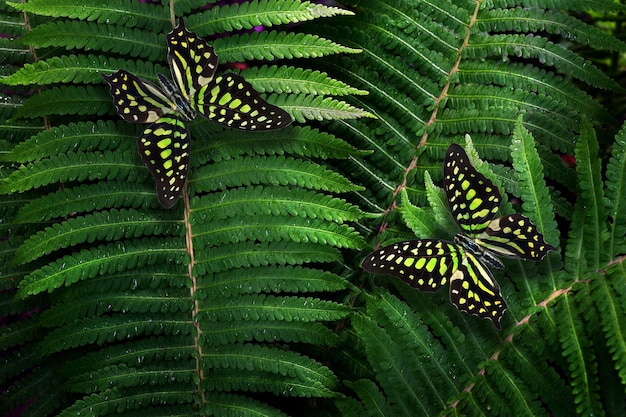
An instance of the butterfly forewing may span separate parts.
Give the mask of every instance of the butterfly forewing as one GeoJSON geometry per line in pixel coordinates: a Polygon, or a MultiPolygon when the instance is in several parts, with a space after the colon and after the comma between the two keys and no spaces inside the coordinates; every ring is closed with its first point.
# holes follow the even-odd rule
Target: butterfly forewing
{"type": "Polygon", "coordinates": [[[435,291],[448,282],[460,265],[460,254],[457,246],[449,242],[432,239],[423,240],[405,241],[385,247],[373,252],[363,261],[362,268],[367,272],[390,275],[401,279],[417,289],[424,291],[435,291]]]}
{"type": "Polygon", "coordinates": [[[504,216],[494,220],[489,224],[487,229],[477,238],[481,245],[500,256],[511,258],[515,258],[538,261],[542,259],[551,251],[556,250],[556,248],[546,243],[543,236],[529,218],[521,214],[517,213],[510,215],[504,216]]]}
{"type": "Polygon", "coordinates": [[[450,278],[450,301],[460,310],[479,317],[490,319],[498,330],[501,328],[500,321],[507,308],[506,302],[501,295],[499,287],[497,283],[487,268],[477,260],[473,254],[465,252],[461,264],[452,275],[450,278]]]}
{"type": "Polygon", "coordinates": [[[468,156],[461,146],[452,143],[448,149],[444,163],[444,185],[451,212],[458,225],[463,231],[471,236],[478,234],[485,230],[497,212],[501,201],[501,194],[493,182],[477,171],[471,164],[468,156]]]}
{"type": "Polygon", "coordinates": [[[213,79],[218,63],[218,58],[213,49],[205,40],[199,37],[194,33],[187,30],[181,17],[178,26],[173,29],[167,36],[168,50],[168,59],[172,75],[182,94],[188,101],[192,101],[193,97],[197,94],[201,87],[210,83],[213,79]]]}
{"type": "Polygon", "coordinates": [[[272,130],[285,127],[291,123],[291,118],[288,113],[276,106],[271,105],[261,98],[251,85],[240,76],[230,73],[216,77],[215,82],[203,87],[192,101],[201,113],[210,120],[224,126],[246,130],[272,130]]]}
{"type": "Polygon", "coordinates": [[[109,75],[101,74],[110,87],[110,93],[113,97],[117,112],[125,121],[133,123],[150,123],[155,121],[165,113],[171,112],[176,110],[176,105],[154,85],[124,70],[119,70],[109,75]]]}
{"type": "Polygon", "coordinates": [[[171,208],[178,199],[186,180],[189,163],[189,147],[188,130],[178,114],[174,114],[163,116],[145,130],[139,138],[138,150],[144,164],[148,167],[154,178],[159,202],[165,208],[171,208]]]}

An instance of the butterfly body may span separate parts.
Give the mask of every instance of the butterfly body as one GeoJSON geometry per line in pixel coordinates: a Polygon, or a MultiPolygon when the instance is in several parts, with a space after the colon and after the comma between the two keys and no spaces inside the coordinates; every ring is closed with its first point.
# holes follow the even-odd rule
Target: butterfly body
{"type": "Polygon", "coordinates": [[[463,247],[465,251],[470,253],[482,262],[487,264],[491,267],[500,270],[504,269],[504,265],[490,250],[486,249],[483,242],[478,239],[473,239],[461,234],[457,234],[454,238],[454,243],[459,246],[463,247]]]}
{"type": "Polygon", "coordinates": [[[171,101],[173,108],[181,114],[186,120],[191,121],[198,115],[190,104],[189,100],[183,96],[179,89],[165,76],[161,74],[157,74],[158,81],[163,91],[171,101]]]}
{"type": "Polygon", "coordinates": [[[150,124],[138,139],[138,152],[155,179],[158,199],[163,207],[170,208],[175,204],[187,179],[189,163],[190,136],[186,123],[192,120],[199,114],[211,121],[226,127],[245,130],[271,130],[285,127],[291,123],[291,118],[287,112],[266,102],[243,77],[231,73],[215,76],[218,58],[212,47],[194,33],[186,29],[182,18],[178,25],[167,35],[168,59],[172,80],[161,74],[157,74],[159,87],[124,70],[119,70],[109,75],[102,75],[108,84],[118,113],[126,122],[150,124]]]}
{"type": "Polygon", "coordinates": [[[435,239],[426,239],[401,242],[379,249],[365,258],[362,267],[365,271],[397,277],[414,287],[423,291],[435,291],[449,282],[449,295],[452,303],[460,310],[492,321],[496,328],[500,329],[500,321],[507,307],[499,288],[488,267],[499,269],[505,268],[498,256],[537,261],[543,259],[548,252],[557,249],[547,243],[529,218],[521,214],[515,214],[494,218],[501,204],[501,194],[493,182],[480,173],[472,166],[466,153],[459,145],[451,144],[448,149],[444,163],[444,188],[452,214],[462,233],[455,235],[453,242],[435,239]]]}

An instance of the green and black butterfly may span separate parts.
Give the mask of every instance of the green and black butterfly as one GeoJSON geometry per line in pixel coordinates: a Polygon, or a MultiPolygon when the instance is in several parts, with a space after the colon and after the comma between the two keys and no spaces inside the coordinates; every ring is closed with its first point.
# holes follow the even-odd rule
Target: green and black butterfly
{"type": "Polygon", "coordinates": [[[209,120],[224,126],[244,130],[271,130],[285,127],[291,123],[291,117],[287,112],[264,101],[248,82],[238,75],[229,73],[215,77],[218,59],[212,47],[194,33],[186,29],[182,17],[178,25],[167,35],[168,53],[167,57],[174,82],[158,73],[159,87],[124,70],[119,70],[108,76],[103,74],[103,78],[108,82],[118,114],[127,122],[138,123],[151,123],[138,139],[138,152],[155,179],[159,203],[166,208],[171,208],[177,200],[186,181],[189,165],[190,137],[186,123],[200,114],[209,120]]]}
{"type": "Polygon", "coordinates": [[[460,145],[452,144],[448,148],[444,164],[444,188],[451,212],[457,224],[463,232],[456,235],[453,242],[434,239],[426,239],[401,242],[380,249],[367,256],[362,265],[364,271],[397,277],[421,291],[435,291],[445,284],[450,283],[450,300],[459,310],[490,320],[500,329],[500,321],[507,307],[498,285],[487,266],[503,270],[504,266],[497,256],[539,261],[556,248],[546,243],[543,236],[529,218],[521,214],[508,215],[494,219],[501,201],[501,194],[495,185],[472,166],[466,153],[460,145]]]}

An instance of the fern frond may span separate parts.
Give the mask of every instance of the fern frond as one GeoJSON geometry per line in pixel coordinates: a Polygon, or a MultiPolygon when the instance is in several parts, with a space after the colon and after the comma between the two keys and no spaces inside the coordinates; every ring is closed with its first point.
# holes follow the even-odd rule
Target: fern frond
{"type": "Polygon", "coordinates": [[[46,194],[30,201],[21,208],[13,221],[17,224],[43,222],[48,221],[54,218],[66,217],[74,214],[83,213],[110,208],[155,208],[159,205],[155,200],[155,194],[154,187],[146,181],[133,182],[111,181],[80,185],[72,188],[68,187],[51,194],[46,194]]]}
{"type": "Polygon", "coordinates": [[[490,9],[481,14],[476,26],[483,32],[503,32],[512,33],[516,32],[547,33],[561,36],[566,39],[585,45],[589,45],[601,50],[622,51],[626,50],[626,44],[595,27],[584,23],[580,20],[563,13],[562,9],[552,10],[544,10],[536,8],[513,8],[509,9],[490,9]]]}
{"type": "Polygon", "coordinates": [[[586,288],[579,287],[580,293],[572,299],[567,298],[560,300],[561,304],[557,306],[557,315],[562,318],[557,327],[558,336],[561,344],[563,355],[567,361],[572,380],[571,385],[577,412],[582,415],[601,409],[600,402],[600,388],[597,371],[597,363],[592,347],[593,341],[585,331],[583,314],[586,307],[594,308],[590,304],[591,298],[586,288]]]}
{"type": "Polygon", "coordinates": [[[236,31],[244,29],[248,30],[261,25],[269,27],[293,23],[297,23],[324,17],[331,17],[339,15],[354,15],[350,11],[335,7],[330,7],[320,4],[312,4],[308,1],[288,0],[271,1],[267,0],[253,0],[248,2],[222,7],[215,7],[203,13],[192,16],[189,20],[189,26],[202,35],[211,35],[217,33],[236,31]]]}
{"type": "Polygon", "coordinates": [[[553,43],[542,37],[530,35],[496,35],[486,36],[475,34],[472,38],[465,52],[468,58],[483,59],[492,56],[506,56],[526,58],[536,58],[546,65],[553,66],[559,71],[570,75],[587,83],[592,86],[607,89],[620,89],[621,87],[589,61],[571,51],[553,43]]]}
{"type": "MultiPolygon", "coordinates": [[[[182,312],[189,311],[190,307],[189,292],[186,288],[151,288],[140,290],[106,291],[88,294],[82,293],[78,299],[57,304],[50,309],[45,311],[42,317],[42,324],[46,327],[60,327],[85,318],[91,316],[105,317],[113,313],[138,314],[148,312],[152,314],[163,313],[171,313],[176,314],[182,312]]],[[[115,279],[109,275],[107,279],[115,279]]]]}
{"type": "Polygon", "coordinates": [[[426,189],[426,194],[429,204],[432,209],[438,224],[441,225],[442,230],[440,229],[438,234],[435,234],[428,237],[443,236],[450,239],[457,227],[450,211],[444,190],[434,184],[430,176],[430,171],[427,171],[425,175],[426,189]],[[439,233],[445,232],[446,233],[440,234],[439,233]]]}
{"type": "MultiPolygon", "coordinates": [[[[52,57],[48,60],[39,61],[33,64],[27,64],[14,73],[7,77],[3,78],[3,83],[7,85],[22,85],[37,84],[42,85],[57,82],[65,83],[69,82],[84,83],[92,83],[97,80],[97,74],[92,71],[81,71],[80,66],[83,69],[88,66],[86,55],[69,55],[71,56],[52,57]],[[71,72],[66,70],[73,67],[77,68],[71,72]]],[[[91,58],[96,58],[92,54],[91,58]]]]}
{"type": "Polygon", "coordinates": [[[103,115],[111,111],[110,98],[107,98],[106,92],[102,89],[89,86],[85,87],[81,86],[65,86],[61,87],[55,87],[45,90],[38,94],[27,99],[19,110],[16,117],[21,118],[34,118],[52,114],[63,115],[73,114],[84,115],[103,115]]]}
{"type": "Polygon", "coordinates": [[[17,144],[10,153],[0,155],[0,160],[12,161],[21,163],[33,161],[47,157],[53,157],[73,151],[84,152],[114,150],[121,153],[126,151],[132,147],[134,148],[138,132],[134,126],[120,121],[116,123],[110,121],[106,122],[99,120],[95,123],[91,122],[81,122],[52,128],[35,135],[24,141],[17,144]]]}
{"type": "Polygon", "coordinates": [[[0,193],[9,193],[22,192],[58,182],[78,181],[104,179],[113,179],[133,181],[142,180],[147,177],[145,170],[141,169],[135,156],[127,156],[128,154],[117,155],[109,151],[94,153],[85,153],[79,152],[60,155],[54,159],[44,159],[19,168],[0,184],[0,193]]]}
{"type": "Polygon", "coordinates": [[[200,409],[200,413],[207,415],[213,415],[216,417],[230,417],[234,416],[247,417],[256,417],[260,416],[275,417],[289,417],[287,414],[276,408],[270,406],[266,403],[261,402],[249,397],[229,393],[211,392],[207,397],[204,403],[200,409]]]}
{"type": "Polygon", "coordinates": [[[615,137],[612,153],[606,168],[606,202],[608,214],[610,220],[609,233],[609,256],[614,256],[624,253],[626,248],[624,240],[624,236],[626,236],[626,126],[625,124],[615,137]]]}
{"type": "Polygon", "coordinates": [[[27,63],[33,62],[33,58],[28,49],[25,45],[17,45],[13,42],[8,39],[4,38],[0,38],[0,58],[7,62],[11,62],[17,65],[27,63]]]}
{"type": "Polygon", "coordinates": [[[226,369],[242,371],[253,373],[263,373],[294,377],[298,378],[301,382],[325,391],[329,394],[340,384],[337,377],[326,367],[294,352],[249,344],[213,348],[206,351],[202,359],[202,366],[211,369],[226,369]],[[241,361],[242,357],[246,357],[246,361],[241,361]]]}
{"type": "Polygon", "coordinates": [[[357,314],[352,319],[355,330],[365,344],[365,351],[372,367],[378,378],[387,387],[385,391],[391,403],[398,404],[393,409],[392,415],[409,417],[417,413],[428,415],[428,409],[420,399],[421,395],[417,396],[414,390],[416,381],[404,379],[410,376],[400,368],[407,362],[402,360],[402,356],[395,352],[398,346],[392,341],[388,334],[371,319],[357,314]]]}
{"type": "Polygon", "coordinates": [[[105,4],[98,0],[86,0],[78,4],[74,1],[68,0],[57,1],[50,3],[43,0],[36,0],[25,3],[6,2],[12,7],[24,12],[53,17],[64,17],[110,24],[117,24],[122,26],[143,28],[149,25],[157,32],[169,25],[169,20],[163,8],[155,7],[145,3],[140,3],[124,0],[116,0],[110,1],[105,4]]]}
{"type": "Polygon", "coordinates": [[[141,58],[151,61],[156,61],[165,56],[166,52],[165,44],[162,40],[162,34],[151,30],[144,30],[122,26],[106,24],[97,24],[93,22],[60,20],[40,25],[24,35],[21,41],[38,48],[44,48],[52,46],[59,47],[64,47],[69,50],[77,49],[90,50],[97,50],[105,52],[111,52],[136,58],[141,58]]]}
{"type": "MultiPolygon", "coordinates": [[[[601,164],[598,158],[598,145],[595,133],[587,121],[582,124],[583,129],[576,145],[576,160],[579,179],[578,195],[575,210],[583,212],[579,219],[584,222],[582,228],[583,234],[574,238],[582,239],[582,252],[575,255],[579,259],[577,267],[585,269],[585,265],[592,270],[600,269],[601,261],[611,259],[605,251],[608,238],[608,232],[606,224],[606,212],[605,199],[601,176],[601,164]]],[[[580,227],[573,222],[571,229],[575,230],[580,227]]]]}
{"type": "Polygon", "coordinates": [[[351,156],[358,157],[369,155],[372,151],[359,150],[345,141],[335,136],[319,130],[308,127],[295,127],[275,132],[235,132],[231,130],[222,130],[209,136],[205,135],[197,135],[197,139],[193,144],[196,152],[191,155],[191,164],[193,168],[199,166],[210,160],[216,162],[237,158],[244,155],[295,155],[307,158],[338,159],[346,159],[351,156]]]}
{"type": "Polygon", "coordinates": [[[263,93],[283,93],[317,95],[333,95],[337,96],[350,95],[367,95],[367,91],[354,88],[341,81],[331,78],[324,72],[316,71],[294,67],[281,67],[275,66],[250,67],[242,71],[241,74],[247,80],[252,83],[256,90],[263,93]]]}
{"type": "Polygon", "coordinates": [[[14,261],[17,265],[29,262],[58,250],[74,246],[101,241],[111,241],[157,235],[183,236],[184,232],[184,226],[180,221],[176,221],[171,212],[151,213],[144,213],[133,210],[112,210],[69,219],[62,223],[58,223],[41,231],[27,239],[17,250],[14,261]]]}
{"type": "Polygon", "coordinates": [[[208,376],[204,382],[204,387],[212,391],[242,391],[254,393],[259,392],[263,392],[272,393],[276,395],[305,397],[326,397],[330,398],[338,396],[338,394],[329,389],[319,386],[320,384],[310,381],[305,381],[304,383],[289,376],[273,375],[270,379],[265,372],[260,372],[248,371],[244,373],[240,371],[227,369],[218,373],[213,373],[208,376]]]}
{"type": "MultiPolygon", "coordinates": [[[[436,220],[432,212],[430,213],[424,208],[413,205],[409,199],[406,190],[403,189],[401,197],[401,212],[405,223],[413,232],[417,238],[426,239],[441,236],[446,236],[443,232],[442,228],[436,220]]],[[[427,181],[431,180],[430,179],[429,175],[427,181]]]]}
{"type": "MultiPolygon", "coordinates": [[[[60,386],[62,383],[54,374],[50,369],[44,369],[44,367],[36,367],[36,369],[28,367],[26,369],[27,375],[22,377],[23,385],[20,390],[4,390],[0,396],[2,401],[3,408],[9,410],[22,409],[24,405],[46,389],[46,384],[52,384],[56,387],[60,386]]],[[[28,410],[36,415],[46,415],[54,413],[56,402],[50,401],[43,404],[37,404],[28,410]]],[[[49,394],[53,395],[57,393],[57,389],[51,389],[49,394]]]]}
{"type": "Polygon", "coordinates": [[[242,242],[233,244],[207,248],[200,253],[196,255],[196,266],[198,274],[203,275],[209,272],[214,273],[235,268],[274,265],[299,265],[312,262],[337,262],[341,260],[341,255],[336,249],[329,246],[312,243],[270,242],[262,242],[258,244],[251,242],[242,242]]]}
{"type": "Polygon", "coordinates": [[[389,416],[393,415],[393,409],[387,401],[383,394],[374,383],[367,379],[364,379],[353,382],[347,382],[345,385],[356,393],[363,404],[363,408],[360,408],[360,404],[354,403],[350,413],[343,407],[346,407],[346,402],[351,402],[349,397],[339,400],[337,404],[342,411],[342,415],[348,417],[354,417],[366,415],[373,416],[389,416]]]}
{"type": "Polygon", "coordinates": [[[522,126],[522,115],[518,120],[511,144],[511,151],[516,180],[520,184],[521,198],[523,202],[522,207],[524,212],[533,222],[549,243],[558,248],[559,234],[550,197],[550,192],[546,185],[542,170],[541,161],[534,145],[534,139],[528,130],[522,126]]]}
{"type": "Polygon", "coordinates": [[[221,62],[242,62],[248,60],[264,60],[306,58],[318,58],[334,54],[359,53],[359,49],[346,47],[332,41],[314,35],[299,33],[290,33],[271,31],[266,31],[259,33],[235,35],[225,38],[216,39],[214,45],[216,52],[220,57],[221,62]]]}
{"type": "MultiPolygon", "coordinates": [[[[494,361],[487,366],[492,373],[503,373],[507,370],[516,370],[499,379],[508,381],[509,389],[503,394],[507,399],[516,394],[510,393],[520,381],[518,385],[538,393],[539,402],[529,398],[528,402],[534,409],[534,415],[543,415],[545,410],[536,410],[537,404],[547,410],[557,410],[554,415],[567,416],[576,414],[572,396],[566,381],[544,359],[537,351],[536,346],[528,346],[534,343],[523,341],[512,346],[506,346],[499,363],[494,361]]],[[[509,406],[505,411],[511,409],[509,406]]]]}
{"type": "Polygon", "coordinates": [[[305,95],[307,96],[298,95],[300,96],[290,96],[281,101],[274,102],[288,111],[296,121],[304,123],[308,120],[316,120],[321,121],[326,120],[349,119],[368,117],[374,118],[375,116],[369,112],[353,106],[345,102],[328,97],[305,95]]]}
{"type": "Polygon", "coordinates": [[[514,88],[538,93],[543,96],[552,97],[557,102],[564,102],[571,109],[584,107],[589,111],[589,115],[594,119],[608,123],[612,120],[605,108],[583,91],[577,88],[559,76],[528,64],[524,65],[519,63],[498,63],[475,61],[466,61],[459,69],[459,79],[462,84],[493,84],[501,86],[510,86],[514,88]]]}
{"type": "Polygon", "coordinates": [[[342,176],[321,166],[311,162],[292,159],[294,158],[278,157],[245,157],[237,160],[225,161],[197,169],[194,177],[189,183],[195,192],[213,191],[227,187],[236,187],[260,184],[295,186],[338,193],[358,190],[362,188],[352,184],[342,176]]]}
{"type": "Polygon", "coordinates": [[[348,203],[344,200],[331,196],[321,194],[299,188],[265,187],[260,186],[231,189],[220,193],[210,194],[192,202],[194,209],[190,218],[192,223],[197,224],[228,218],[237,215],[250,216],[259,215],[292,216],[319,219],[341,223],[347,221],[355,221],[361,218],[363,214],[359,208],[348,203]]]}
{"type": "MultiPolygon", "coordinates": [[[[105,351],[93,351],[78,357],[73,357],[67,362],[67,366],[59,372],[63,377],[69,379],[90,370],[102,369],[113,366],[125,365],[132,368],[141,362],[149,363],[161,360],[170,361],[174,361],[186,358],[192,353],[193,349],[184,338],[155,334],[152,338],[150,342],[142,341],[138,343],[132,341],[128,341],[121,343],[107,345],[105,351]],[[156,349],[152,348],[153,344],[162,348],[156,349]]],[[[186,327],[189,322],[183,321],[182,324],[186,327]]]]}
{"type": "Polygon", "coordinates": [[[113,406],[115,409],[128,410],[128,415],[136,415],[139,413],[148,415],[149,412],[143,399],[144,396],[149,396],[152,400],[162,404],[174,404],[174,405],[151,411],[166,412],[171,415],[188,412],[192,409],[193,401],[193,396],[189,389],[182,388],[173,384],[161,386],[153,386],[149,384],[141,390],[136,389],[125,392],[115,389],[109,389],[98,393],[85,396],[78,400],[58,414],[59,417],[67,417],[79,415],[86,413],[98,414],[105,415],[113,406]]]}
{"type": "Polygon", "coordinates": [[[249,268],[245,270],[241,269],[233,269],[221,272],[218,280],[206,281],[199,286],[200,291],[220,295],[225,297],[253,293],[283,293],[323,292],[338,291],[353,287],[348,281],[341,277],[329,272],[310,268],[285,266],[280,267],[274,266],[249,268]]]}
{"type": "Polygon", "coordinates": [[[104,82],[100,74],[109,72],[107,70],[116,70],[122,68],[143,78],[155,80],[155,73],[167,73],[166,67],[159,64],[154,64],[148,61],[120,59],[91,54],[84,55],[83,54],[54,56],[46,60],[41,60],[32,64],[27,64],[7,77],[3,78],[3,83],[10,85],[43,85],[57,83],[78,83],[99,84],[104,82]]]}
{"type": "Polygon", "coordinates": [[[157,263],[177,262],[181,263],[186,261],[187,253],[184,248],[181,248],[179,240],[165,239],[153,239],[147,238],[101,245],[94,248],[82,250],[74,254],[65,256],[28,274],[20,283],[18,294],[22,297],[46,291],[50,292],[62,286],[68,286],[78,281],[115,271],[131,268],[136,268],[157,263]]]}
{"type": "Polygon", "coordinates": [[[604,277],[593,277],[590,287],[591,294],[596,301],[594,304],[598,311],[598,315],[607,344],[608,352],[611,356],[612,360],[609,365],[614,368],[617,373],[622,386],[626,385],[626,335],[623,326],[624,321],[626,317],[626,307],[623,301],[626,296],[626,289],[624,285],[624,276],[626,276],[626,271],[623,261],[609,266],[604,277]]]}
{"type": "Polygon", "coordinates": [[[177,332],[187,335],[191,334],[192,328],[191,323],[186,320],[188,317],[186,313],[175,313],[169,310],[167,314],[157,313],[152,313],[154,320],[146,319],[144,314],[128,313],[99,317],[88,317],[81,320],[71,322],[52,331],[40,344],[40,351],[46,353],[58,352],[69,349],[94,343],[101,344],[119,341],[146,334],[150,335],[161,334],[170,336],[177,332]]]}
{"type": "Polygon", "coordinates": [[[598,12],[618,12],[626,10],[623,5],[612,1],[602,0],[538,0],[525,1],[515,0],[485,0],[485,6],[491,8],[500,8],[515,7],[519,5],[528,3],[531,6],[543,6],[550,9],[568,11],[577,11],[594,10],[598,12]]]}
{"type": "Polygon", "coordinates": [[[311,242],[334,246],[339,248],[362,249],[366,247],[365,240],[353,228],[343,224],[332,223],[322,220],[297,217],[256,214],[249,219],[244,216],[231,217],[217,222],[211,222],[196,224],[194,235],[195,243],[201,249],[211,246],[247,241],[277,241],[281,240],[302,243],[311,242]]]}
{"type": "Polygon", "coordinates": [[[288,322],[295,321],[303,322],[334,321],[345,318],[351,311],[349,307],[344,305],[311,297],[276,296],[261,294],[243,294],[236,298],[226,297],[212,297],[200,311],[200,315],[207,320],[220,322],[257,320],[268,321],[284,321],[288,322]]]}
{"type": "MultiPolygon", "coordinates": [[[[453,137],[470,132],[473,137],[477,137],[476,133],[492,132],[501,136],[510,136],[514,129],[514,125],[520,113],[519,109],[513,107],[505,108],[493,106],[489,108],[477,109],[458,108],[446,110],[441,114],[434,132],[441,135],[453,137]]],[[[538,131],[550,147],[558,149],[571,147],[571,134],[565,129],[565,125],[561,123],[553,123],[551,119],[540,114],[532,114],[532,118],[524,123],[524,126],[533,131],[538,131]]]]}
{"type": "Polygon", "coordinates": [[[521,90],[511,90],[504,92],[501,87],[496,87],[472,85],[467,86],[459,86],[454,92],[449,95],[450,101],[455,107],[461,108],[465,106],[474,106],[481,110],[487,110],[499,107],[504,108],[517,108],[518,112],[532,113],[534,112],[546,115],[556,123],[566,126],[568,126],[575,122],[576,113],[566,105],[554,100],[548,96],[539,96],[532,92],[521,90]]]}
{"type": "Polygon", "coordinates": [[[183,384],[189,383],[194,371],[192,367],[188,362],[183,363],[169,363],[165,366],[157,365],[147,366],[139,368],[123,366],[116,366],[108,367],[74,377],[67,385],[68,390],[75,392],[91,393],[105,390],[112,387],[121,388],[133,387],[139,385],[147,383],[154,385],[169,385],[173,380],[183,384]]]}
{"type": "Polygon", "coordinates": [[[339,340],[339,336],[319,322],[288,322],[272,320],[268,321],[256,320],[254,321],[231,321],[227,322],[221,321],[211,323],[210,327],[203,330],[203,342],[209,345],[223,345],[248,342],[265,342],[272,343],[279,340],[289,343],[306,343],[314,346],[327,347],[335,346],[339,340]]]}

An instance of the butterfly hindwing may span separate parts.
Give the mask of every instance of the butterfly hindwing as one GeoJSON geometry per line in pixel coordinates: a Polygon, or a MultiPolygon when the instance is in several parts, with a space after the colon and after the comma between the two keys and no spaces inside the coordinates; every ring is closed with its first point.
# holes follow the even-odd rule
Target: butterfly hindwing
{"type": "Polygon", "coordinates": [[[385,247],[373,252],[364,260],[362,267],[365,271],[374,273],[394,276],[406,282],[410,285],[422,291],[435,291],[447,283],[456,271],[460,263],[460,254],[457,246],[449,242],[433,239],[425,239],[401,242],[385,247]]]}
{"type": "Polygon", "coordinates": [[[515,214],[504,216],[491,221],[487,228],[478,238],[481,245],[497,255],[509,258],[514,258],[537,261],[542,259],[551,251],[557,250],[556,248],[546,243],[543,236],[529,218],[524,215],[516,212],[515,214]]]}
{"type": "Polygon", "coordinates": [[[185,183],[189,166],[189,133],[179,114],[174,113],[162,117],[145,129],[138,141],[138,150],[143,162],[148,168],[152,174],[156,183],[157,196],[160,203],[164,208],[171,208],[177,200],[185,183]]]}
{"type": "Polygon", "coordinates": [[[493,182],[477,171],[471,164],[468,156],[461,146],[453,144],[448,147],[444,163],[444,186],[450,209],[455,220],[463,232],[473,236],[485,230],[498,211],[501,200],[501,194],[493,182]]]}
{"type": "Polygon", "coordinates": [[[150,123],[154,122],[165,113],[174,111],[176,107],[174,103],[157,87],[151,83],[140,78],[124,70],[119,70],[109,75],[101,74],[110,87],[110,93],[113,97],[117,112],[125,121],[133,123],[150,123]]]}
{"type": "Polygon", "coordinates": [[[451,302],[460,310],[479,317],[490,319],[498,330],[501,328],[500,321],[507,308],[506,302],[501,295],[499,287],[489,270],[471,253],[465,252],[461,264],[451,276],[449,289],[451,302]]]}

